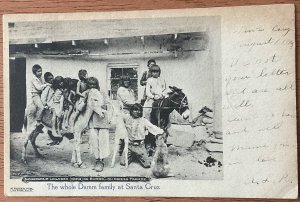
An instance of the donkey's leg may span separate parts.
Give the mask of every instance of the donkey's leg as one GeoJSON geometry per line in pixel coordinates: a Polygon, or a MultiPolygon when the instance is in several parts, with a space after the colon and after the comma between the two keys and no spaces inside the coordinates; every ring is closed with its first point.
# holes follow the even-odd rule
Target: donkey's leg
{"type": "Polygon", "coordinates": [[[22,152],[22,162],[26,164],[27,164],[26,147],[27,148],[28,143],[29,139],[27,138],[26,138],[23,145],[22,152]]]}
{"type": "Polygon", "coordinates": [[[35,129],[32,133],[30,140],[31,143],[35,152],[36,157],[40,158],[44,158],[43,157],[40,153],[37,148],[36,141],[35,143],[37,136],[41,133],[39,133],[38,129],[35,129]]]}
{"type": "Polygon", "coordinates": [[[87,168],[85,164],[82,162],[81,157],[80,145],[81,139],[81,132],[78,133],[77,131],[74,135],[75,144],[76,152],[77,162],[78,168],[82,168],[83,169],[87,168]]]}
{"type": "Polygon", "coordinates": [[[58,123],[57,125],[57,117],[55,111],[56,110],[53,110],[52,123],[52,134],[54,137],[58,137],[57,131],[56,131],[58,123]]]}
{"type": "Polygon", "coordinates": [[[28,143],[28,142],[30,139],[33,132],[32,128],[31,127],[27,127],[26,136],[26,138],[23,144],[22,153],[22,158],[21,158],[23,163],[27,164],[27,157],[26,150],[28,143]]]}
{"type": "Polygon", "coordinates": [[[128,163],[129,165],[128,160],[129,162],[128,157],[128,149],[129,141],[128,137],[125,137],[124,140],[125,144],[124,149],[125,163],[125,167],[128,168],[128,163]]]}
{"type": "Polygon", "coordinates": [[[74,134],[75,146],[77,161],[78,165],[81,165],[82,163],[80,151],[80,133],[77,132],[74,134]]]}
{"type": "Polygon", "coordinates": [[[114,167],[115,163],[115,159],[118,151],[119,149],[119,140],[120,140],[118,136],[118,134],[116,134],[115,139],[114,146],[113,155],[111,163],[111,167],[114,167]]]}
{"type": "Polygon", "coordinates": [[[67,115],[66,122],[68,129],[70,125],[70,118],[72,114],[74,106],[73,108],[73,105],[70,105],[69,108],[67,115]]]}
{"type": "Polygon", "coordinates": [[[71,162],[75,168],[78,164],[78,161],[76,149],[76,138],[77,136],[75,131],[74,133],[74,139],[70,141],[72,141],[72,147],[73,145],[72,151],[72,155],[71,162]]]}
{"type": "Polygon", "coordinates": [[[71,162],[73,165],[77,163],[76,152],[75,145],[75,141],[73,144],[72,155],[71,162]]]}

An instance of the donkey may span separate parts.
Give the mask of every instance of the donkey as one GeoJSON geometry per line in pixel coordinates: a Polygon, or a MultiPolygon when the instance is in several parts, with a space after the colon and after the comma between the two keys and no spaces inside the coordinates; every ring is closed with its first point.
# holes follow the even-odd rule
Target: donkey
{"type": "MultiPolygon", "coordinates": [[[[103,103],[101,92],[96,89],[90,89],[88,93],[86,104],[86,108],[78,117],[75,124],[74,129],[74,139],[72,157],[71,161],[75,167],[82,167],[82,162],[80,152],[80,142],[82,131],[86,128],[91,117],[94,112],[98,114],[103,117],[104,115],[103,110],[101,107],[103,103]]],[[[25,112],[24,129],[25,134],[26,132],[26,139],[25,139],[22,151],[22,161],[27,164],[26,149],[29,140],[34,148],[35,153],[37,157],[42,157],[38,150],[38,148],[35,142],[36,139],[39,134],[42,133],[42,128],[45,127],[48,129],[48,133],[51,137],[52,119],[52,115],[51,110],[45,109],[42,115],[42,125],[36,127],[36,119],[37,121],[36,112],[36,107],[31,103],[27,108],[25,112]]],[[[63,137],[56,137],[57,141],[61,141],[63,137]]],[[[71,134],[67,134],[64,136],[68,136],[71,134]]]]}

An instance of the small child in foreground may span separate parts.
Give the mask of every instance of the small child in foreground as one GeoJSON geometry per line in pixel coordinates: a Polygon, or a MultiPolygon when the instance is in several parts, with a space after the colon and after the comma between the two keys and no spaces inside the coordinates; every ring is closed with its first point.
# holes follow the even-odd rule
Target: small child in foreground
{"type": "MultiPolygon", "coordinates": [[[[130,111],[130,115],[128,115],[124,114],[123,120],[125,124],[125,126],[128,132],[129,145],[128,146],[128,163],[129,165],[132,161],[136,161],[138,162],[145,168],[150,168],[151,162],[151,160],[145,147],[144,141],[145,137],[148,133],[148,131],[154,135],[164,134],[164,130],[156,126],[151,123],[146,119],[142,117],[143,113],[143,109],[141,105],[137,103],[131,107],[130,111]]],[[[125,160],[123,157],[120,164],[124,166],[125,164],[125,160]]]]}

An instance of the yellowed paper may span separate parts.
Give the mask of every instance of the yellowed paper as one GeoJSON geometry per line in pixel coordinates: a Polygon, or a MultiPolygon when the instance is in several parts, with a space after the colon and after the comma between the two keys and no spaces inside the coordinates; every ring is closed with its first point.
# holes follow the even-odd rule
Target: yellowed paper
{"type": "MultiPolygon", "coordinates": [[[[4,15],[4,61],[5,101],[5,194],[11,196],[163,196],[186,197],[228,197],[251,198],[297,198],[298,189],[297,164],[295,67],[295,17],[293,5],[270,5],[241,7],[121,12],[94,13],[11,15],[4,15]],[[168,129],[169,133],[168,142],[173,145],[168,147],[168,157],[170,172],[166,178],[153,177],[153,168],[144,168],[137,162],[129,164],[127,169],[119,165],[119,156],[114,168],[110,168],[116,134],[110,131],[110,155],[104,158],[104,169],[101,173],[93,170],[95,158],[90,152],[93,139],[87,133],[82,136],[81,156],[88,168],[74,168],[71,162],[72,145],[66,137],[57,145],[52,146],[46,145],[50,141],[46,130],[38,136],[36,143],[46,159],[37,159],[29,142],[26,149],[26,165],[22,163],[22,150],[27,137],[25,132],[12,132],[13,122],[17,122],[18,112],[12,113],[12,99],[14,82],[23,78],[26,89],[22,91],[27,106],[31,101],[30,81],[34,78],[31,69],[33,65],[38,64],[42,66],[44,72],[48,71],[54,74],[78,79],[78,71],[83,68],[87,70],[89,75],[98,78],[101,90],[109,95],[112,110],[116,105],[113,79],[118,77],[116,69],[124,71],[130,69],[137,71],[130,80],[136,83],[136,99],[140,101],[143,97],[144,87],[139,84],[143,72],[147,70],[147,61],[153,57],[161,69],[161,76],[168,86],[175,86],[182,89],[186,96],[176,102],[181,105],[170,114],[171,125],[168,129]],[[199,125],[193,127],[193,120],[205,106],[214,111],[199,125]],[[21,58],[26,59],[23,77],[14,77],[11,64],[19,65],[23,62],[21,58]],[[188,101],[188,111],[183,106],[185,97],[188,101]],[[210,163],[208,156],[217,161],[210,163]]],[[[116,124],[115,118],[111,118],[111,126],[116,124]]],[[[103,131],[97,135],[106,136],[103,131]]]]}

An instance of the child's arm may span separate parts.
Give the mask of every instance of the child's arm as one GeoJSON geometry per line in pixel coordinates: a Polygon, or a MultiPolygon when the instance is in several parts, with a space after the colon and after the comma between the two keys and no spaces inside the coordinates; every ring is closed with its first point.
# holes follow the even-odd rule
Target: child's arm
{"type": "Polygon", "coordinates": [[[80,92],[80,85],[81,81],[80,81],[78,82],[77,83],[76,94],[80,96],[80,97],[84,97],[85,96],[81,93],[80,92]]]}
{"type": "Polygon", "coordinates": [[[35,79],[33,79],[32,82],[33,87],[38,91],[40,91],[40,92],[46,87],[50,85],[50,84],[45,83],[47,84],[42,84],[35,79]]]}
{"type": "Polygon", "coordinates": [[[118,89],[117,94],[117,95],[122,103],[128,105],[132,105],[136,103],[131,99],[129,97],[128,98],[124,89],[118,89]]]}
{"type": "Polygon", "coordinates": [[[146,119],[144,118],[143,118],[145,125],[145,126],[151,134],[156,135],[165,133],[164,132],[164,130],[154,125],[146,119]]]}
{"type": "MultiPolygon", "coordinates": [[[[149,98],[153,99],[154,97],[155,96],[151,93],[150,89],[151,91],[151,82],[147,82],[146,87],[146,96],[149,98]]],[[[150,81],[150,79],[147,80],[150,81]]]]}
{"type": "Polygon", "coordinates": [[[162,89],[163,95],[166,89],[167,89],[165,80],[163,78],[162,87],[163,91],[162,89]]]}
{"type": "Polygon", "coordinates": [[[166,83],[164,79],[161,79],[161,82],[162,92],[160,96],[160,98],[163,97],[165,97],[167,93],[166,88],[167,90],[166,85],[166,83]]]}
{"type": "Polygon", "coordinates": [[[74,91],[72,90],[70,90],[70,92],[67,100],[68,100],[69,103],[73,105],[71,98],[72,94],[74,97],[76,95],[74,91]]]}
{"type": "Polygon", "coordinates": [[[141,86],[145,86],[147,83],[147,71],[145,71],[142,76],[141,81],[140,79],[140,84],[141,86]]]}
{"type": "Polygon", "coordinates": [[[43,104],[47,105],[49,93],[50,91],[50,87],[46,88],[45,88],[42,93],[41,96],[41,100],[43,104]]]}
{"type": "Polygon", "coordinates": [[[129,120],[131,116],[128,114],[126,114],[121,111],[120,115],[118,116],[121,116],[124,123],[126,124],[129,120]]]}

